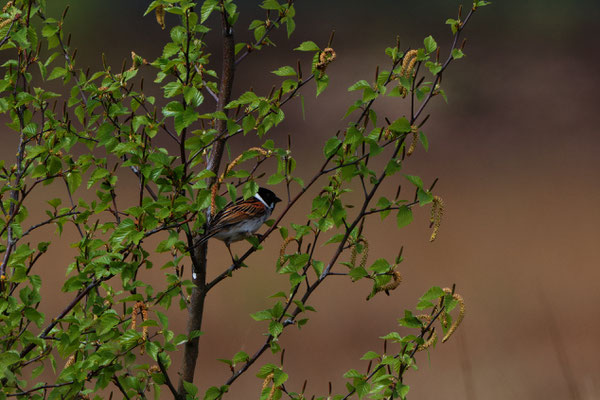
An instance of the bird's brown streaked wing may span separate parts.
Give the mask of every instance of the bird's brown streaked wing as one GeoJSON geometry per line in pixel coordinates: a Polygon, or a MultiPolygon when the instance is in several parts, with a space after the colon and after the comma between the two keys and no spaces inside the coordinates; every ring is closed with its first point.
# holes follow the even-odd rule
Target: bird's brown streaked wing
{"type": "Polygon", "coordinates": [[[216,215],[210,225],[209,233],[211,233],[235,224],[245,220],[260,217],[265,211],[265,206],[258,200],[254,198],[249,198],[248,200],[227,206],[216,215]]]}

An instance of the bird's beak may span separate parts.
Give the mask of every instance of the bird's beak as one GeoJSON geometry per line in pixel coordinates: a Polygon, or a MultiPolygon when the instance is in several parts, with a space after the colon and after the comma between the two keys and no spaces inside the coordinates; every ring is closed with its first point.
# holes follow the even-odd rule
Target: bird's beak
{"type": "Polygon", "coordinates": [[[280,198],[276,197],[275,198],[274,203],[281,202],[282,200],[280,198]]]}

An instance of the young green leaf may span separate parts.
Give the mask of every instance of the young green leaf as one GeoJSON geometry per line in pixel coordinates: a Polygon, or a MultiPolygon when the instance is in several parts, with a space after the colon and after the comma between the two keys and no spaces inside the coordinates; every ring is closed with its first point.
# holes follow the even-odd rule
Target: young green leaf
{"type": "Polygon", "coordinates": [[[397,224],[398,228],[401,228],[408,225],[412,222],[413,218],[413,214],[411,209],[404,205],[399,208],[397,215],[397,224]]]}

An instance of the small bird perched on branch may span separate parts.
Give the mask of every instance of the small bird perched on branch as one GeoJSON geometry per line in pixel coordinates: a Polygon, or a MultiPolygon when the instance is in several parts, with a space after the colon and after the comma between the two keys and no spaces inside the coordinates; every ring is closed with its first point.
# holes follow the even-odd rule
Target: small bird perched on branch
{"type": "Polygon", "coordinates": [[[251,236],[256,232],[269,217],[273,211],[276,203],[282,201],[271,190],[260,187],[257,193],[253,196],[245,200],[241,199],[228,204],[211,219],[203,236],[198,239],[195,245],[200,245],[212,237],[216,238],[224,242],[227,247],[232,258],[234,260],[230,247],[230,243],[242,240],[251,236]]]}

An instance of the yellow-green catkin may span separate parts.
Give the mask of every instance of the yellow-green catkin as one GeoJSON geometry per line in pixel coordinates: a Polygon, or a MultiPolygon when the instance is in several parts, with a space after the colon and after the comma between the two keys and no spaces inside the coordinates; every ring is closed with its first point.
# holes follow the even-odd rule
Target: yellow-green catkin
{"type": "Polygon", "coordinates": [[[418,128],[414,125],[411,126],[412,139],[411,143],[406,153],[407,157],[412,155],[416,148],[418,132],[418,128]]]}
{"type": "MultiPolygon", "coordinates": [[[[408,79],[412,76],[417,59],[417,50],[410,50],[404,55],[401,69],[400,76],[408,79]]],[[[400,90],[403,97],[407,95],[407,90],[405,87],[401,87],[400,90]]]]}
{"type": "Polygon", "coordinates": [[[463,297],[457,293],[452,293],[452,290],[449,288],[443,288],[444,292],[452,295],[454,299],[458,302],[458,308],[459,314],[455,320],[442,340],[442,343],[446,342],[456,330],[462,321],[465,315],[465,305],[463,297]]]}
{"type": "Polygon", "coordinates": [[[436,238],[438,234],[442,219],[444,211],[444,203],[440,196],[434,196],[433,201],[433,205],[432,205],[430,221],[433,225],[433,231],[430,238],[430,242],[433,242],[436,238]]]}
{"type": "MultiPolygon", "coordinates": [[[[431,332],[429,339],[422,344],[418,346],[418,351],[422,351],[427,349],[437,342],[437,335],[435,331],[429,327],[429,331],[431,332]]],[[[431,322],[432,318],[432,316],[428,314],[423,314],[415,316],[419,319],[423,321],[424,328],[431,322]]]]}
{"type": "Polygon", "coordinates": [[[284,261],[285,261],[284,257],[285,255],[285,251],[289,243],[297,240],[293,237],[289,237],[285,239],[281,246],[280,251],[279,262],[280,266],[283,265],[284,261]]]}
{"type": "MultiPolygon", "coordinates": [[[[134,306],[131,315],[131,324],[130,329],[135,330],[137,325],[137,314],[142,314],[142,322],[148,320],[148,311],[147,313],[148,308],[146,304],[142,301],[138,301],[134,306]]],[[[148,336],[148,326],[144,325],[142,328],[142,341],[146,341],[148,336]]],[[[140,349],[141,354],[144,354],[144,346],[141,346],[140,349]]]]}

